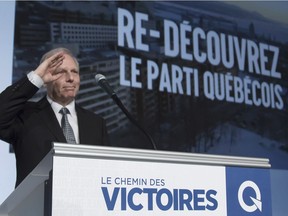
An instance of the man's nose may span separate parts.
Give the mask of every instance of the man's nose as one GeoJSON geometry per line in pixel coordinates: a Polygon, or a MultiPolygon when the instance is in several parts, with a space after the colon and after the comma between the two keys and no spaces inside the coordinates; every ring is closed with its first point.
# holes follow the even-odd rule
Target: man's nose
{"type": "Polygon", "coordinates": [[[68,71],[66,74],[66,80],[69,81],[74,81],[74,78],[73,73],[68,71]]]}

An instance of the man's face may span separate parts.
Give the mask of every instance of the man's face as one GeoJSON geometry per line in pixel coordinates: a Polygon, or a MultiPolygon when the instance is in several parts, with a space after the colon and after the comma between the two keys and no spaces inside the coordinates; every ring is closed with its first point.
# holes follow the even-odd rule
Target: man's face
{"type": "Polygon", "coordinates": [[[59,78],[52,82],[47,85],[47,91],[49,96],[55,101],[59,103],[64,106],[70,103],[76,96],[79,90],[80,82],[79,70],[76,63],[72,57],[66,54],[62,64],[56,69],[56,73],[60,73],[62,74],[59,78]]]}

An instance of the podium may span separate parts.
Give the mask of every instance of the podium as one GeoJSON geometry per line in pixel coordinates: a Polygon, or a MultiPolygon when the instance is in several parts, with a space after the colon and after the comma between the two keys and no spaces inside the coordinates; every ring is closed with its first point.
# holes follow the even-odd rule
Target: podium
{"type": "Polygon", "coordinates": [[[165,151],[145,150],[122,148],[54,143],[52,149],[39,164],[11,194],[0,206],[0,216],[8,215],[21,216],[75,216],[85,215],[90,216],[94,215],[103,216],[109,215],[126,216],[139,216],[154,215],[158,216],[185,215],[201,215],[222,216],[229,215],[233,216],[253,215],[271,216],[270,165],[268,159],[260,158],[238,157],[165,151]]]}

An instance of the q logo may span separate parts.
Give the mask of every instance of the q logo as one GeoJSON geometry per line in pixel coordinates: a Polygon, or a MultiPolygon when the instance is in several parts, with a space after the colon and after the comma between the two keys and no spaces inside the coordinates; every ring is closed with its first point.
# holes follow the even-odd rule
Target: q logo
{"type": "Polygon", "coordinates": [[[262,210],[262,206],[261,195],[259,187],[252,181],[244,181],[240,186],[238,192],[238,198],[240,206],[247,212],[253,212],[257,210],[258,208],[261,212],[262,210]],[[245,189],[249,187],[252,188],[254,191],[256,195],[256,198],[250,196],[251,201],[252,199],[253,204],[251,205],[246,204],[243,198],[243,194],[245,189]]]}

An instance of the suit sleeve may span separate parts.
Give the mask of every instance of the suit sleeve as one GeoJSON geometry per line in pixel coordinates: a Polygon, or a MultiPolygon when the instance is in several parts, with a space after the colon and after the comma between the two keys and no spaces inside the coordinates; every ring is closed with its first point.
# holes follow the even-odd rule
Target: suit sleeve
{"type": "Polygon", "coordinates": [[[15,122],[19,121],[18,116],[22,111],[26,103],[39,89],[39,88],[32,84],[26,76],[8,87],[0,94],[0,138],[7,142],[11,142],[11,139],[13,139],[15,122]]]}

